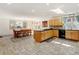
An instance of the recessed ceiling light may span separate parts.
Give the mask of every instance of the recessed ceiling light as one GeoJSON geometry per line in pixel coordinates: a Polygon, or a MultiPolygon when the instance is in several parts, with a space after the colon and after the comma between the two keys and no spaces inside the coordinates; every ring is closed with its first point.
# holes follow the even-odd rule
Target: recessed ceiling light
{"type": "Polygon", "coordinates": [[[50,10],[50,11],[54,12],[58,14],[64,14],[64,11],[63,11],[59,8],[55,9],[50,10]]]}
{"type": "Polygon", "coordinates": [[[46,3],[47,6],[49,6],[49,3],[46,3]]]}
{"type": "Polygon", "coordinates": [[[6,4],[11,5],[13,3],[8,3],[6,4]]]}
{"type": "Polygon", "coordinates": [[[32,8],[32,12],[35,12],[34,8],[33,10],[32,8]]]}
{"type": "Polygon", "coordinates": [[[79,6],[79,4],[76,5],[79,6]]]}

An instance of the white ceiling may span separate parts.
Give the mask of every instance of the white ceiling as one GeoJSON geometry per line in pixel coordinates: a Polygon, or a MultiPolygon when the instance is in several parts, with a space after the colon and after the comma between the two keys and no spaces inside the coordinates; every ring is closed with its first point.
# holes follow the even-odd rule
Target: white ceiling
{"type": "Polygon", "coordinates": [[[51,4],[45,3],[14,3],[10,4],[6,3],[0,3],[0,11],[3,11],[9,14],[17,16],[48,16],[59,15],[56,13],[49,10],[55,9],[54,10],[58,8],[62,10],[60,11],[62,11],[66,14],[67,13],[72,13],[79,12],[79,4],[77,3],[49,3],[51,4]]]}

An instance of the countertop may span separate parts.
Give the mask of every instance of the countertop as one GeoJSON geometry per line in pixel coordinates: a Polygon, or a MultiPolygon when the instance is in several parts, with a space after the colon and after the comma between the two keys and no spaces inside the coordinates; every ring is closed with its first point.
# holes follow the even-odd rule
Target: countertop
{"type": "Polygon", "coordinates": [[[37,30],[33,30],[36,31],[42,31],[40,32],[44,31],[53,30],[64,30],[75,31],[79,31],[79,29],[66,29],[58,28],[60,29],[53,28],[49,28],[49,29],[37,30]]]}

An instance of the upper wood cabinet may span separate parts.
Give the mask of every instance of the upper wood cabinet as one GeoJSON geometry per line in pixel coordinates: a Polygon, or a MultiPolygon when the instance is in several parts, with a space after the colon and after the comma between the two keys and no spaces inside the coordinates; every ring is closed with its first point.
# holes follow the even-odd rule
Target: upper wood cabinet
{"type": "Polygon", "coordinates": [[[49,20],[49,26],[63,26],[63,20],[62,22],[61,17],[55,17],[49,20]]]}

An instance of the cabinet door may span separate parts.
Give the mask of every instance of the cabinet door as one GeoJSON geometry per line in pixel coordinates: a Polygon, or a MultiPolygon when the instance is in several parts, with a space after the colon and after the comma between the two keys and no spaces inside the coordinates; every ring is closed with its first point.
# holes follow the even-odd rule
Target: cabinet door
{"type": "Polygon", "coordinates": [[[53,20],[52,24],[53,22],[53,26],[63,26],[63,22],[57,19],[55,20],[53,20]]]}
{"type": "Polygon", "coordinates": [[[49,30],[49,36],[52,37],[53,35],[53,30],[49,30]]]}
{"type": "Polygon", "coordinates": [[[67,32],[66,30],[66,38],[68,39],[75,40],[79,40],[79,32],[77,31],[72,30],[68,30],[67,32]]]}
{"type": "Polygon", "coordinates": [[[72,31],[71,35],[71,39],[75,40],[79,40],[79,32],[77,31],[72,31]]]}
{"type": "Polygon", "coordinates": [[[49,20],[49,26],[63,26],[63,21],[61,21],[57,19],[55,20],[56,19],[52,20],[49,20]]]}
{"type": "Polygon", "coordinates": [[[67,34],[65,36],[67,39],[71,39],[72,36],[71,35],[72,31],[68,31],[64,32],[67,34]]]}
{"type": "Polygon", "coordinates": [[[44,31],[43,33],[42,31],[41,36],[41,41],[45,40],[45,36],[46,36],[44,31]]]}
{"type": "Polygon", "coordinates": [[[49,26],[53,26],[53,21],[51,20],[53,19],[49,20],[49,26]]]}
{"type": "Polygon", "coordinates": [[[46,39],[50,38],[50,30],[46,31],[45,37],[46,39]]]}
{"type": "MultiPolygon", "coordinates": [[[[52,30],[47,30],[49,31],[44,31],[43,33],[44,37],[45,38],[41,40],[45,40],[53,36],[52,34],[52,30]]],[[[42,37],[43,37],[43,36],[42,35],[42,37]]]]}
{"type": "Polygon", "coordinates": [[[53,30],[53,36],[58,37],[59,35],[58,30],[53,30]]]}
{"type": "Polygon", "coordinates": [[[50,38],[50,34],[49,29],[48,31],[44,31],[43,34],[42,38],[43,37],[42,41],[43,40],[47,40],[46,39],[50,38]]]}
{"type": "Polygon", "coordinates": [[[41,37],[42,39],[41,34],[42,36],[41,32],[35,31],[34,32],[34,38],[36,42],[41,42],[41,37]]]}

